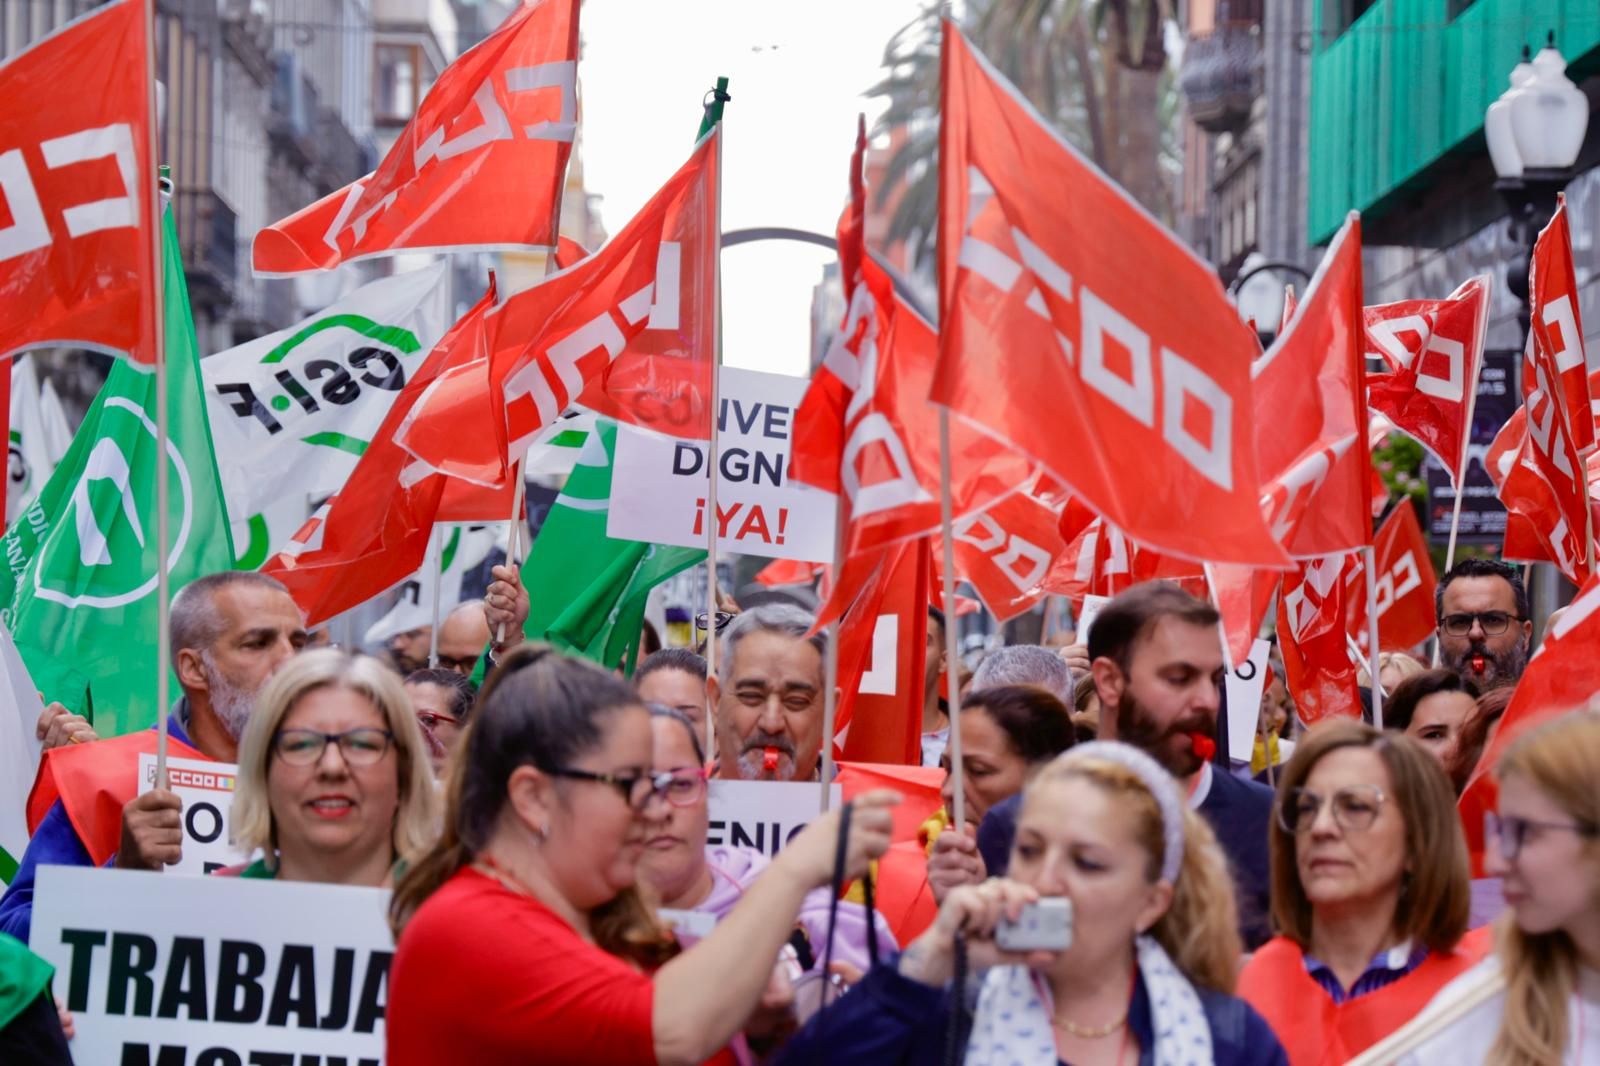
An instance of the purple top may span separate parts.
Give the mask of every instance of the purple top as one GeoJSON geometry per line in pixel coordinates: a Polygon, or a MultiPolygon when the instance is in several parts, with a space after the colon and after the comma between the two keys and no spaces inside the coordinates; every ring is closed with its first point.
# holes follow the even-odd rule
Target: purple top
{"type": "Polygon", "coordinates": [[[1325,963],[1308,954],[1303,957],[1308,974],[1331,996],[1336,1006],[1394,983],[1420,966],[1428,954],[1426,946],[1408,941],[1378,953],[1347,991],[1325,963]]]}
{"type": "MultiPolygon", "coordinates": [[[[712,894],[693,910],[715,915],[719,921],[727,916],[759,874],[771,864],[765,855],[751,849],[723,846],[706,848],[707,862],[713,878],[712,894]]],[[[867,950],[866,908],[857,903],[840,900],[833,949],[833,961],[847,963],[865,972],[871,966],[867,950]]],[[[797,922],[804,931],[819,967],[825,952],[828,932],[829,894],[827,889],[821,888],[808,893],[803,900],[797,922]]],[[[898,946],[888,925],[881,915],[874,914],[880,956],[885,958],[897,952],[898,946]]]]}

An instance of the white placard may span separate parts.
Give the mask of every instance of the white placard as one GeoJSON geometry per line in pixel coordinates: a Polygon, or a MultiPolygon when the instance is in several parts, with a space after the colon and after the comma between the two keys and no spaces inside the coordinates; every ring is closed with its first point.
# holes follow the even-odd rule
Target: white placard
{"type": "Polygon", "coordinates": [[[1269,641],[1257,639],[1252,644],[1248,659],[1237,668],[1227,672],[1225,680],[1227,704],[1228,743],[1230,761],[1249,763],[1260,717],[1261,701],[1266,681],[1270,649],[1269,641]]]}
{"type": "MultiPolygon", "coordinates": [[[[718,438],[719,550],[762,557],[812,561],[830,560],[834,551],[834,495],[789,480],[790,437],[794,412],[804,394],[807,379],[725,367],[720,372],[721,427],[718,438]]],[[[663,436],[623,423],[618,428],[607,528],[608,537],[691,547],[706,545],[707,444],[663,436]]]]}
{"type": "MultiPolygon", "coordinates": [[[[816,782],[746,781],[713,778],[709,783],[707,846],[731,846],[751,848],[772,857],[797,833],[819,814],[819,790],[816,782]]],[[[842,801],[841,787],[834,783],[830,788],[830,808],[836,808],[842,801]]]]}
{"type": "MultiPolygon", "coordinates": [[[[183,832],[181,861],[165,868],[168,873],[201,877],[216,869],[240,864],[248,860],[250,854],[233,846],[231,812],[237,769],[233,764],[170,757],[167,761],[170,790],[178,796],[182,804],[181,824],[183,832]]],[[[154,788],[156,757],[154,753],[141,753],[139,759],[139,794],[154,788]]]]}
{"type": "Polygon", "coordinates": [[[146,872],[45,865],[39,869],[29,946],[57,968],[54,989],[74,1016],[73,1058],[80,1063],[137,1063],[206,1066],[344,1061],[349,1066],[381,1066],[392,941],[385,917],[390,893],[381,889],[217,877],[174,878],[146,872]]]}
{"type": "Polygon", "coordinates": [[[1074,640],[1077,644],[1087,646],[1090,630],[1095,619],[1102,609],[1111,601],[1110,597],[1090,594],[1084,596],[1082,609],[1078,614],[1074,640]]]}

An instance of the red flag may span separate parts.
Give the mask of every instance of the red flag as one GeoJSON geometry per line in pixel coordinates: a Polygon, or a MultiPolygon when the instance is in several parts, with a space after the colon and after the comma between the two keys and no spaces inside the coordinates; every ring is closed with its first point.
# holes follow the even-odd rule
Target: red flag
{"type": "Polygon", "coordinates": [[[1255,391],[1254,441],[1257,460],[1269,479],[1262,504],[1269,514],[1273,533],[1295,557],[1318,557],[1372,543],[1370,457],[1368,447],[1361,326],[1360,220],[1353,213],[1331,244],[1287,330],[1252,367],[1255,391]]]}
{"type": "Polygon", "coordinates": [[[497,30],[446,67],[375,172],[259,232],[252,248],[256,275],[273,276],[334,268],[344,262],[408,251],[456,251],[555,245],[560,198],[577,125],[578,0],[534,0],[519,5],[497,30]]]}
{"type": "Polygon", "coordinates": [[[314,626],[379,594],[413,574],[424,562],[428,541],[451,478],[429,472],[393,440],[399,425],[432,382],[449,368],[482,358],[486,340],[486,317],[495,302],[493,285],[482,299],[456,323],[411,376],[344,487],[295,537],[297,544],[270,559],[261,569],[282,581],[307,617],[307,626],[314,626]]]}
{"type": "Polygon", "coordinates": [[[1273,597],[1285,575],[1280,572],[1233,564],[1211,564],[1206,567],[1206,575],[1213,602],[1220,614],[1229,664],[1240,664],[1248,659],[1250,648],[1260,631],[1273,597]]]}
{"type": "Polygon", "coordinates": [[[1468,280],[1443,301],[1416,300],[1366,307],[1363,313],[1368,350],[1382,359],[1390,372],[1369,377],[1368,404],[1431,451],[1459,486],[1465,474],[1466,448],[1470,438],[1471,413],[1487,330],[1492,280],[1487,274],[1468,280]]]}
{"type": "Polygon", "coordinates": [[[788,585],[810,585],[823,567],[815,563],[793,560],[779,559],[770,563],[754,577],[757,582],[767,587],[776,587],[788,585]]]}
{"type": "Polygon", "coordinates": [[[0,100],[4,100],[5,120],[0,129],[0,359],[34,347],[72,346],[153,363],[155,355],[154,237],[160,222],[149,217],[155,201],[144,11],[140,0],[117,0],[72,21],[0,65],[0,100]]]}
{"type": "Polygon", "coordinates": [[[1565,196],[1559,197],[1557,211],[1536,240],[1529,273],[1531,313],[1530,342],[1551,375],[1552,395],[1559,395],[1572,446],[1578,455],[1586,458],[1596,447],[1596,434],[1594,416],[1589,389],[1589,373],[1600,370],[1600,352],[1591,366],[1586,358],[1565,196]]]}
{"type": "Polygon", "coordinates": [[[1496,809],[1499,791],[1491,772],[1507,748],[1528,731],[1563,714],[1592,705],[1596,693],[1600,693],[1600,658],[1594,651],[1600,644],[1600,580],[1591,580],[1550,628],[1517,684],[1514,695],[1460,798],[1459,808],[1477,872],[1482,870],[1483,813],[1496,809]]]}
{"type": "Polygon", "coordinates": [[[1266,527],[1259,506],[1261,486],[1250,441],[1253,406],[1247,363],[1257,344],[1224,296],[1214,271],[1079,156],[1032,110],[947,20],[943,29],[939,252],[941,351],[932,400],[1028,454],[1133,540],[1173,555],[1286,566],[1285,555],[1266,527]]]}
{"type": "MultiPolygon", "coordinates": [[[[842,271],[847,283],[848,312],[797,412],[790,472],[797,481],[840,492],[846,561],[819,614],[818,625],[824,625],[853,601],[876,563],[876,554],[889,545],[934,533],[940,527],[939,413],[926,402],[939,352],[936,331],[898,296],[886,271],[867,254],[861,238],[866,196],[861,176],[865,132],[858,128],[857,150],[852,159],[851,206],[841,218],[838,234],[842,271]]],[[[951,425],[953,515],[963,519],[1012,492],[1029,477],[1029,463],[1018,454],[964,424],[951,425]]]]}
{"type": "Polygon", "coordinates": [[[452,367],[416,406],[398,435],[400,445],[429,468],[486,485],[503,485],[511,459],[523,455],[537,433],[581,397],[584,407],[673,435],[709,437],[714,285],[701,282],[714,269],[715,199],[720,137],[716,130],[701,141],[690,158],[614,239],[589,257],[508,298],[486,314],[487,345],[480,358],[452,367]],[[703,337],[687,358],[641,347],[639,337],[670,317],[669,335],[703,337]],[[680,273],[678,261],[687,241],[711,260],[680,273]]]}
{"type": "Polygon", "coordinates": [[[892,546],[843,619],[838,631],[840,700],[837,711],[834,741],[846,759],[869,762],[919,764],[929,599],[930,549],[927,537],[892,546]]]}
{"type": "Polygon", "coordinates": [[[1025,492],[1014,492],[990,508],[972,514],[952,524],[957,573],[970,582],[996,621],[1004,622],[1032,608],[1045,594],[1042,584],[1054,558],[1065,548],[1059,537],[1057,516],[1045,505],[1025,492]]]}
{"type": "Polygon", "coordinates": [[[1486,457],[1486,464],[1508,513],[1506,556],[1510,558],[1542,558],[1552,560],[1574,584],[1585,584],[1592,572],[1594,557],[1594,519],[1589,501],[1587,465],[1573,446],[1551,351],[1530,338],[1523,358],[1523,405],[1497,436],[1486,457]]]}
{"type": "Polygon", "coordinates": [[[1294,697],[1300,719],[1308,724],[1333,716],[1362,717],[1356,667],[1351,663],[1347,648],[1346,625],[1347,611],[1345,594],[1347,570],[1359,565],[1359,553],[1340,553],[1302,562],[1298,570],[1284,576],[1277,614],[1277,628],[1288,688],[1294,697]]]}
{"type": "MultiPolygon", "coordinates": [[[[1408,500],[1404,499],[1378,531],[1374,552],[1377,570],[1376,593],[1380,651],[1406,651],[1432,636],[1436,627],[1434,593],[1436,578],[1428,548],[1414,508],[1408,500]]],[[[1351,595],[1348,631],[1364,652],[1369,648],[1369,633],[1364,580],[1365,562],[1358,562],[1352,572],[1359,581],[1359,593],[1351,595]]]]}

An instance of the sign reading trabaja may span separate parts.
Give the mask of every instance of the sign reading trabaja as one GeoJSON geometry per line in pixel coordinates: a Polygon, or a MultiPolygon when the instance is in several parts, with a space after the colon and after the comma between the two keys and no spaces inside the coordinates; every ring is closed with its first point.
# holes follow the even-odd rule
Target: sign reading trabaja
{"type": "Polygon", "coordinates": [[[370,888],[223,878],[175,878],[145,872],[41,866],[29,946],[57,968],[54,990],[74,1016],[73,1058],[76,1062],[158,1066],[333,1066],[380,1066],[383,1059],[387,979],[394,946],[385,919],[389,892],[370,888]]]}

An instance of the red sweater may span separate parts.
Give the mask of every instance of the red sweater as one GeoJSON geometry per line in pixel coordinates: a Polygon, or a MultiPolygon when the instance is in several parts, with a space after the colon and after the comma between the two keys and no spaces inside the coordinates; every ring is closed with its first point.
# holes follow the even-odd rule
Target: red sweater
{"type": "Polygon", "coordinates": [[[566,922],[536,900],[511,892],[495,880],[464,867],[426,901],[404,929],[391,968],[386,1030],[388,1066],[438,1066],[445,1063],[471,1063],[475,1066],[521,1066],[536,1061],[542,1064],[655,1064],[652,1021],[653,986],[650,977],[582,939],[566,922]]]}

